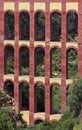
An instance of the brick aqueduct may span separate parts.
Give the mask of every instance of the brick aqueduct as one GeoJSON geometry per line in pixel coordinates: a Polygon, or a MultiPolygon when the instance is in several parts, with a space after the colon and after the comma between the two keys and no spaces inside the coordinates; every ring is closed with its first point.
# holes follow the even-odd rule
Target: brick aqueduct
{"type": "Polygon", "coordinates": [[[77,52],[78,56],[78,75],[82,77],[82,0],[27,0],[0,0],[0,86],[2,90],[7,90],[8,86],[13,86],[13,91],[12,91],[14,99],[15,107],[20,110],[23,114],[23,118],[27,121],[28,124],[33,124],[38,122],[42,120],[53,121],[59,119],[65,110],[66,106],[66,91],[68,87],[71,83],[72,81],[67,75],[67,54],[70,49],[74,49],[77,52]],[[61,76],[54,76],[56,77],[51,76],[51,52],[53,48],[57,48],[60,49],[61,55],[61,76]],[[61,92],[61,112],[52,114],[51,103],[51,88],[54,84],[59,85],[61,92]],[[36,87],[39,83],[43,85],[45,90],[44,95],[44,100],[45,102],[43,111],[38,110],[37,105],[36,91],[36,87]],[[36,72],[36,58],[40,51],[38,50],[42,50],[44,52],[45,64],[45,68],[44,75],[37,75],[36,72]],[[29,96],[27,100],[26,99],[25,102],[29,102],[26,104],[28,105],[27,109],[23,110],[22,105],[24,101],[23,101],[22,94],[22,89],[21,89],[24,83],[26,83],[29,89],[28,90],[29,96]],[[58,16],[59,14],[59,19],[61,23],[59,27],[61,31],[52,31],[53,29],[51,28],[56,28],[56,26],[52,27],[52,19],[56,18],[56,14],[58,16]],[[8,56],[9,58],[12,54],[14,61],[13,65],[14,71],[14,72],[10,73],[7,70],[7,64],[8,56]],[[37,21],[37,14],[41,14],[41,11],[43,15],[44,13],[45,20],[45,24],[39,28],[40,24],[37,21]],[[29,69],[29,73],[27,74],[26,75],[22,73],[22,65],[25,61],[28,62],[26,65],[29,69]],[[71,30],[71,33],[76,28],[76,32],[73,37],[68,28],[69,24],[72,24],[71,28],[75,26],[77,26],[71,30]],[[74,16],[72,17],[73,25],[70,21],[68,22],[69,13],[70,14],[74,16]],[[69,40],[68,35],[69,33],[74,40],[69,40]],[[23,26],[22,21],[26,22],[23,26]],[[27,58],[25,60],[24,58],[25,54],[27,58]],[[36,27],[37,22],[39,26],[36,27]],[[75,19],[76,23],[75,25],[74,21],[75,19]],[[40,31],[40,37],[39,34],[39,29],[40,31]],[[42,31],[40,30],[42,27],[42,31]]]}

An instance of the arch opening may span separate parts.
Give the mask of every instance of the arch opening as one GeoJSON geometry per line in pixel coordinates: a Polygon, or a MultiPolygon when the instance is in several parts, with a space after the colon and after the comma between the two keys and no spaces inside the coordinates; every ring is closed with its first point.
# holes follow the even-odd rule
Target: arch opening
{"type": "Polygon", "coordinates": [[[24,11],[20,13],[20,18],[18,19],[20,19],[19,24],[19,28],[20,32],[19,30],[20,36],[20,40],[29,40],[30,28],[30,21],[29,14],[26,12],[24,11]]]}
{"type": "Polygon", "coordinates": [[[29,75],[29,49],[26,47],[21,47],[19,51],[19,58],[20,56],[19,61],[19,68],[20,70],[19,71],[20,75],[29,75]]]}
{"type": "Polygon", "coordinates": [[[36,112],[44,112],[45,110],[45,91],[44,87],[42,83],[37,83],[35,87],[35,98],[36,102],[35,100],[36,104],[36,112]]]}
{"type": "Polygon", "coordinates": [[[10,81],[6,81],[4,85],[4,89],[6,93],[10,96],[14,98],[14,84],[10,81]]]}
{"type": "Polygon", "coordinates": [[[43,122],[43,120],[39,119],[37,119],[34,123],[35,125],[39,124],[43,122]]]}
{"type": "Polygon", "coordinates": [[[4,52],[5,53],[4,56],[4,64],[5,74],[14,74],[14,51],[13,47],[9,46],[6,46],[4,52]]]}
{"type": "Polygon", "coordinates": [[[53,12],[51,15],[51,41],[60,41],[61,39],[61,14],[57,12],[53,12]]]}
{"type": "Polygon", "coordinates": [[[78,75],[78,55],[76,50],[72,48],[70,48],[67,52],[67,78],[72,78],[78,75]]]}
{"type": "Polygon", "coordinates": [[[19,84],[19,87],[20,91],[19,89],[20,94],[19,92],[20,98],[20,110],[29,110],[29,85],[25,82],[23,82],[19,84]]]}
{"type": "Polygon", "coordinates": [[[14,40],[14,14],[10,11],[9,11],[5,13],[5,21],[4,19],[5,23],[5,39],[14,40]]]}
{"type": "Polygon", "coordinates": [[[52,77],[56,77],[60,78],[61,76],[61,53],[59,48],[53,48],[51,51],[51,77],[54,78],[52,77]]]}
{"type": "Polygon", "coordinates": [[[45,74],[45,52],[43,48],[39,47],[37,49],[36,47],[35,54],[35,76],[44,76],[45,74]]]}
{"type": "Polygon", "coordinates": [[[56,84],[52,86],[50,92],[51,90],[51,114],[60,114],[61,112],[61,95],[60,86],[56,84]]]}
{"type": "Polygon", "coordinates": [[[42,12],[40,11],[36,13],[35,16],[35,40],[38,41],[45,41],[45,14],[42,12]]]}
{"type": "Polygon", "coordinates": [[[78,15],[74,12],[72,11],[68,13],[67,18],[67,41],[70,42],[77,42],[78,40],[78,15]]]}

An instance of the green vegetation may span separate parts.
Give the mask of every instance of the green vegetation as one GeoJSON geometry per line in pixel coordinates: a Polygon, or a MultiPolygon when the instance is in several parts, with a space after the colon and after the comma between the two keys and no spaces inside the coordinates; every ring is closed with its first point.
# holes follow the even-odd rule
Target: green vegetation
{"type": "Polygon", "coordinates": [[[58,114],[61,113],[61,94],[59,85],[53,85],[52,88],[52,113],[58,114]]]}
{"type": "Polygon", "coordinates": [[[45,90],[43,84],[39,83],[36,85],[36,91],[37,105],[37,111],[40,112],[44,112],[45,110],[44,111],[45,107],[44,109],[45,105],[44,103],[45,103],[44,99],[45,99],[44,95],[45,97],[45,90]]]}
{"type": "Polygon", "coordinates": [[[17,127],[25,127],[26,126],[26,122],[22,119],[22,115],[17,111],[14,109],[14,103],[13,105],[14,101],[13,98],[12,98],[0,90],[0,130],[16,130],[17,127]]]}
{"type": "Polygon", "coordinates": [[[9,117],[10,112],[9,109],[0,109],[0,130],[14,130],[14,128],[12,120],[10,116],[9,117]]]}
{"type": "Polygon", "coordinates": [[[70,112],[71,113],[75,116],[78,116],[78,114],[81,118],[82,114],[82,77],[76,77],[78,78],[74,79],[74,81],[72,85],[70,86],[68,91],[68,95],[67,100],[68,98],[67,102],[68,106],[67,108],[70,112]]]}
{"type": "Polygon", "coordinates": [[[61,54],[60,49],[56,48],[54,49],[52,49],[51,54],[52,59],[51,63],[52,61],[52,67],[51,65],[52,69],[52,76],[50,77],[61,77],[61,54]]]}
{"type": "Polygon", "coordinates": [[[14,74],[14,57],[12,56],[13,57],[8,57],[7,60],[7,73],[12,74],[14,74]]]}
{"type": "Polygon", "coordinates": [[[4,96],[4,92],[3,94],[0,90],[0,129],[3,130],[6,128],[8,130],[15,130],[13,129],[18,130],[81,130],[82,128],[82,77],[76,77],[76,80],[75,78],[73,84],[69,87],[68,94],[67,106],[67,110],[66,112],[59,121],[49,122],[46,121],[37,125],[30,125],[25,128],[19,127],[16,129],[17,125],[15,124],[17,124],[17,120],[19,119],[17,115],[17,114],[12,113],[11,109],[7,108],[9,109],[1,109],[2,106],[11,106],[12,104],[11,100],[10,99],[10,103],[8,97],[4,96]],[[5,103],[7,104],[5,105],[4,105],[5,103]],[[7,103],[8,102],[8,105],[7,103]]]}
{"type": "Polygon", "coordinates": [[[68,72],[68,78],[73,78],[77,76],[78,68],[78,58],[77,51],[73,49],[69,49],[71,50],[68,50],[67,56],[68,62],[68,68],[67,66],[68,72]]]}

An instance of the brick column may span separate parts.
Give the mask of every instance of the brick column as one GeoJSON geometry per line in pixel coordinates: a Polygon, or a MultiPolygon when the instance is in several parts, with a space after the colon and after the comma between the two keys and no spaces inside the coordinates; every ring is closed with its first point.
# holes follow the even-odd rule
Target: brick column
{"type": "Polygon", "coordinates": [[[46,43],[45,48],[45,118],[48,122],[50,120],[49,116],[50,118],[50,6],[49,2],[46,2],[46,7],[45,22],[45,45],[46,43]]]}
{"type": "Polygon", "coordinates": [[[45,111],[46,117],[45,117],[47,121],[49,121],[50,109],[51,111],[50,106],[50,46],[48,45],[46,45],[45,52],[45,111]]]}
{"type": "Polygon", "coordinates": [[[34,124],[34,119],[35,105],[35,94],[34,90],[35,92],[34,87],[34,4],[32,1],[30,4],[30,77],[29,81],[30,79],[29,84],[29,104],[30,102],[29,106],[30,110],[29,121],[30,124],[34,124]]]}
{"type": "Polygon", "coordinates": [[[32,1],[30,4],[30,41],[31,43],[34,42],[34,3],[32,1]]]}
{"type": "Polygon", "coordinates": [[[18,6],[18,2],[15,2],[15,39],[14,52],[14,100],[16,108],[19,109],[19,83],[18,79],[19,75],[19,44],[18,46],[19,40],[19,19],[18,6]]]}
{"type": "Polygon", "coordinates": [[[34,45],[32,44],[30,44],[30,75],[29,88],[29,94],[30,92],[29,96],[30,95],[29,99],[30,105],[29,103],[30,109],[30,120],[29,120],[32,125],[34,122],[34,112],[36,111],[35,100],[35,94],[34,81],[34,45]]]}
{"type": "Polygon", "coordinates": [[[61,81],[61,112],[63,113],[65,111],[66,105],[66,32],[67,34],[66,29],[66,3],[64,2],[62,2],[62,22],[61,26],[62,28],[62,33],[61,46],[61,68],[62,72],[61,81]]]}
{"type": "Polygon", "coordinates": [[[4,89],[4,6],[3,1],[0,1],[0,87],[3,91],[4,89]]]}
{"type": "Polygon", "coordinates": [[[81,76],[82,76],[82,0],[80,3],[79,1],[78,10],[78,75],[81,76]]]}

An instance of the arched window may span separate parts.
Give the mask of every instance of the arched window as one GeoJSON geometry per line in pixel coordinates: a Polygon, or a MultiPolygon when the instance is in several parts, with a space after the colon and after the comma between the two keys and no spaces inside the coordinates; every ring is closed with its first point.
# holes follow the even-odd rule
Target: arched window
{"type": "Polygon", "coordinates": [[[45,74],[45,52],[43,48],[39,47],[35,49],[35,76],[44,76],[45,74]]]}
{"type": "Polygon", "coordinates": [[[14,38],[14,14],[11,12],[9,11],[5,13],[5,21],[4,19],[5,23],[5,39],[9,39],[13,40],[14,38]]]}
{"type": "Polygon", "coordinates": [[[24,11],[20,13],[20,20],[19,18],[20,22],[19,20],[20,25],[19,30],[20,30],[19,34],[20,32],[20,40],[29,40],[30,29],[29,31],[30,27],[30,23],[28,22],[30,22],[29,15],[27,12],[24,11]]]}
{"type": "Polygon", "coordinates": [[[43,12],[40,11],[36,13],[35,16],[35,40],[38,41],[44,41],[45,39],[45,16],[43,12]]]}
{"type": "Polygon", "coordinates": [[[19,69],[20,75],[29,75],[29,49],[26,47],[24,46],[20,48],[19,53],[19,58],[20,56],[19,61],[19,65],[20,71],[19,69]]]}
{"type": "Polygon", "coordinates": [[[5,74],[14,74],[14,51],[13,47],[10,46],[6,46],[4,52],[4,64],[5,74]]]}
{"type": "Polygon", "coordinates": [[[61,77],[61,54],[60,49],[56,48],[53,48],[51,51],[51,77],[59,77],[57,78],[61,77]]]}
{"type": "Polygon", "coordinates": [[[36,101],[35,100],[36,103],[36,112],[44,112],[45,110],[45,92],[44,87],[42,83],[37,83],[35,87],[35,95],[36,99],[35,97],[36,101]]]}
{"type": "Polygon", "coordinates": [[[14,97],[14,86],[12,82],[10,81],[6,81],[4,85],[4,89],[7,94],[12,97],[14,97]]]}
{"type": "Polygon", "coordinates": [[[59,85],[53,85],[51,88],[51,113],[54,114],[60,114],[61,112],[61,93],[59,85]]]}
{"type": "Polygon", "coordinates": [[[19,89],[20,95],[20,110],[29,110],[29,86],[26,82],[21,82],[23,83],[20,83],[19,88],[20,90],[19,89]]]}
{"type": "Polygon", "coordinates": [[[67,41],[70,42],[77,42],[78,38],[78,15],[76,13],[72,11],[73,12],[69,12],[67,16],[67,41]]]}
{"type": "Polygon", "coordinates": [[[57,12],[53,12],[51,15],[51,41],[60,41],[61,39],[61,14],[57,12]]]}
{"type": "Polygon", "coordinates": [[[78,75],[78,58],[77,51],[75,49],[71,48],[67,51],[67,78],[72,78],[78,75]]]}

